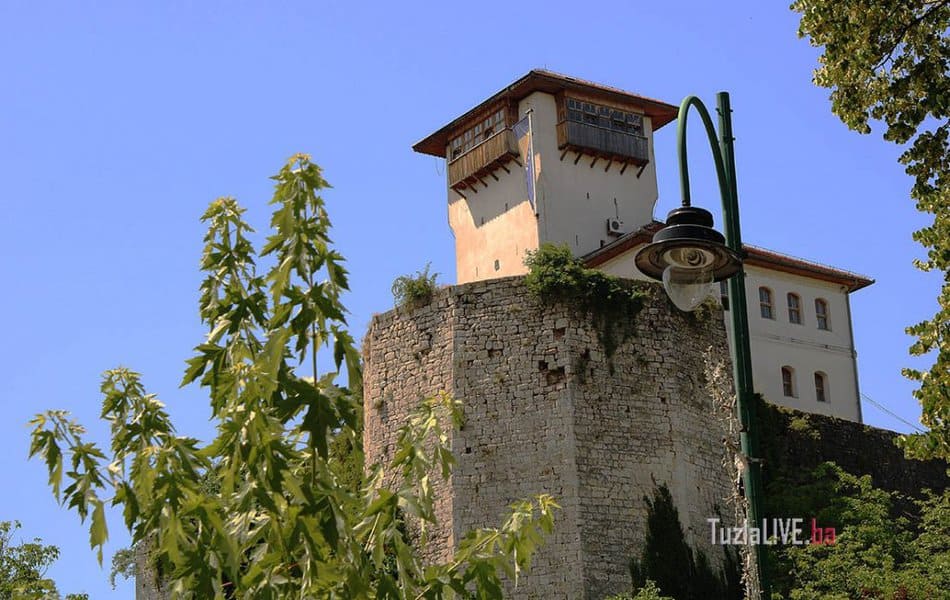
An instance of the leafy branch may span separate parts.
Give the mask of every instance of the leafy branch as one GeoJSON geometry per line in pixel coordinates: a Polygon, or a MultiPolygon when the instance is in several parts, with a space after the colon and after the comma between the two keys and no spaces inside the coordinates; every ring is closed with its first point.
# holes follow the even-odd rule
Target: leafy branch
{"type": "Polygon", "coordinates": [[[913,263],[922,271],[938,271],[944,274],[934,316],[905,330],[917,339],[910,348],[911,356],[933,355],[934,361],[929,370],[903,369],[903,374],[920,385],[913,393],[922,406],[921,423],[930,429],[927,433],[904,437],[901,442],[908,453],[919,458],[950,457],[950,142],[950,80],[947,76],[947,66],[950,62],[950,3],[946,0],[796,0],[790,7],[802,15],[798,33],[823,50],[814,78],[815,84],[831,89],[832,110],[849,127],[861,133],[871,132],[870,121],[881,121],[885,127],[883,139],[906,146],[899,160],[913,180],[910,195],[919,211],[932,215],[932,223],[912,235],[926,250],[926,257],[913,263]]]}
{"type": "MultiPolygon", "coordinates": [[[[255,251],[243,210],[232,197],[215,200],[201,218],[209,226],[201,263],[204,273],[198,311],[209,331],[187,363],[182,385],[196,383],[207,391],[217,434],[209,444],[178,435],[163,404],[145,389],[137,372],[122,368],[106,371],[102,383],[102,417],[110,426],[109,452],[84,439],[85,430],[63,411],[49,411],[34,418],[30,454],[44,460],[55,497],[90,523],[90,544],[100,557],[108,535],[104,506],[120,506],[134,545],[143,543],[162,570],[174,598],[442,598],[475,590],[479,598],[499,598],[503,573],[516,579],[553,523],[554,503],[548,496],[516,505],[502,529],[472,531],[448,564],[424,566],[404,521],[413,518],[424,534],[435,521],[433,476],[447,477],[453,463],[448,432],[461,418],[459,402],[443,395],[424,401],[399,432],[392,462],[369,467],[360,489],[343,480],[329,450],[332,439],[358,440],[361,370],[360,357],[347,327],[341,296],[349,287],[342,256],[331,247],[330,224],[320,191],[329,186],[307,155],[294,155],[275,177],[271,233],[259,254],[255,251]],[[331,351],[331,371],[318,373],[317,353],[325,348],[331,351]],[[256,262],[260,256],[274,261],[260,276],[256,262]],[[335,381],[345,371],[347,387],[335,381]]],[[[361,454],[360,446],[351,444],[349,452],[361,454]]]]}

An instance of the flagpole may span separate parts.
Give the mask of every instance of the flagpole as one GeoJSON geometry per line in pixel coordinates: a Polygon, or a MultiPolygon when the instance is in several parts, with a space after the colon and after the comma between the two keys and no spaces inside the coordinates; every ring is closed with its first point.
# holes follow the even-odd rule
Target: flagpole
{"type": "Polygon", "coordinates": [[[538,189],[539,177],[536,177],[535,164],[535,155],[533,129],[533,121],[532,117],[533,113],[533,108],[530,108],[525,112],[528,119],[528,130],[530,149],[530,159],[532,163],[529,171],[534,179],[533,183],[534,197],[533,208],[534,208],[536,219],[539,215],[538,206],[539,206],[538,189]]]}

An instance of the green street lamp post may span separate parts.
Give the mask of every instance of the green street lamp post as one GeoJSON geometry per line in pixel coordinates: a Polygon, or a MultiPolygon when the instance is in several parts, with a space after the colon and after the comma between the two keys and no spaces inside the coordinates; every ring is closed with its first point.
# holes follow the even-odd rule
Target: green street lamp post
{"type": "MultiPolygon", "coordinates": [[[[719,129],[718,138],[706,107],[696,96],[688,96],[681,104],[678,115],[677,146],[680,170],[682,206],[669,213],[666,226],[655,234],[653,241],[638,252],[635,259],[638,268],[647,276],[662,281],[672,301],[682,310],[693,310],[711,293],[714,283],[728,279],[731,322],[733,338],[733,370],[737,396],[737,410],[740,423],[740,445],[743,456],[743,486],[748,505],[747,521],[751,525],[760,525],[763,514],[761,474],[755,425],[752,413],[753,389],[747,305],[742,264],[743,255],[740,228],[730,103],[728,93],[717,93],[719,129]],[[687,116],[691,106],[695,107],[704,124],[715,164],[719,184],[725,232],[725,236],[714,230],[712,215],[706,210],[691,206],[686,141],[687,116]]],[[[767,600],[770,596],[765,569],[765,545],[757,544],[753,547],[759,597],[767,600]]]]}

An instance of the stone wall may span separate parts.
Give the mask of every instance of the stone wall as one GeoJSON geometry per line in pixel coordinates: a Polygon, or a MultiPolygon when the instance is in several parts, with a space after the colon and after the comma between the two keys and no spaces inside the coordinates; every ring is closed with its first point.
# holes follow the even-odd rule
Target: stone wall
{"type": "Polygon", "coordinates": [[[848,472],[857,475],[870,475],[875,487],[900,493],[905,496],[919,498],[923,489],[930,489],[937,493],[943,492],[950,484],[947,474],[948,464],[941,460],[918,461],[906,459],[901,449],[894,443],[899,434],[849,421],[827,416],[800,412],[763,403],[759,408],[758,421],[761,433],[766,479],[773,475],[806,476],[822,462],[833,461],[848,472]]]}
{"type": "Polygon", "coordinates": [[[680,313],[651,285],[644,309],[634,319],[632,335],[608,358],[588,317],[565,305],[541,305],[529,295],[521,278],[506,278],[441,289],[429,305],[414,310],[400,309],[375,317],[364,342],[365,448],[368,464],[384,460],[391,451],[395,432],[421,397],[445,391],[464,402],[465,424],[450,440],[459,464],[439,491],[438,515],[442,524],[426,553],[430,560],[445,559],[456,542],[471,527],[500,525],[511,502],[540,493],[550,493],[560,504],[555,531],[513,596],[520,598],[601,598],[630,590],[629,560],[643,548],[647,510],[644,500],[659,485],[668,485],[680,514],[687,541],[716,561],[723,550],[709,547],[707,518],[721,514],[726,523],[735,523],[733,459],[723,440],[730,437],[731,411],[722,411],[713,398],[731,396],[730,384],[711,378],[709,369],[729,367],[721,313],[707,313],[705,319],[680,313]]]}

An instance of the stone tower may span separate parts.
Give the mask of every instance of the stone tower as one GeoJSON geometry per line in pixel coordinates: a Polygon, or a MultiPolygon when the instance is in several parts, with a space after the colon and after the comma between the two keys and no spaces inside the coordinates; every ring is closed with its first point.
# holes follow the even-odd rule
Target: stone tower
{"type": "Polygon", "coordinates": [[[631,333],[608,357],[589,318],[568,306],[537,303],[518,276],[464,284],[440,290],[426,307],[394,310],[374,318],[364,342],[365,448],[368,464],[389,458],[397,429],[422,397],[446,391],[464,403],[465,426],[452,434],[451,447],[459,462],[448,480],[437,485],[437,512],[440,524],[426,552],[431,560],[446,557],[463,534],[472,527],[500,525],[512,501],[548,492],[561,504],[554,533],[543,547],[530,572],[509,597],[595,599],[630,590],[629,560],[640,556],[646,535],[648,510],[644,498],[661,486],[669,488],[689,545],[716,565],[723,563],[723,547],[711,546],[708,518],[721,517],[725,524],[735,525],[733,455],[727,444],[733,437],[731,408],[721,405],[731,394],[727,348],[721,313],[713,309],[702,316],[680,314],[658,290],[650,285],[645,306],[630,322],[611,324],[631,333]]]}

